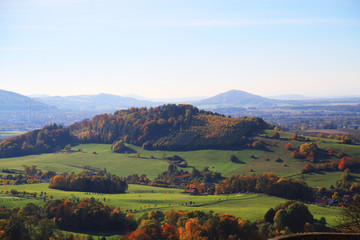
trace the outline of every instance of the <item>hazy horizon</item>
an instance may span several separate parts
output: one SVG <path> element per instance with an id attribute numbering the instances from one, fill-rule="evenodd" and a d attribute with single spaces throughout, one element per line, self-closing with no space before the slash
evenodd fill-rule
<path id="1" fill-rule="evenodd" d="M 203 0 L 196 1 L 184 0 L 169 1 L 163 0 L 101 1 L 97 0 L 14 0 L 0 2 L 0 88 L 25 95 L 44 94 L 54 96 L 90 95 L 102 93 L 121 95 L 136 94 L 148 99 L 173 99 L 206 96 L 210 97 L 232 89 L 236 89 L 262 96 L 272 96 L 298 94 L 309 97 L 322 97 L 359 96 L 360 86 L 360 2 L 355 0 L 336 1 L 310 0 L 305 1 L 263 0 L 252 1 L 240 0 L 229 1 Z"/>
<path id="2" fill-rule="evenodd" d="M 230 89 L 224 92 L 219 92 L 214 95 L 208 96 L 194 95 L 196 96 L 181 97 L 181 96 L 174 98 L 165 98 L 167 97 L 159 98 L 149 98 L 136 94 L 123 94 L 125 95 L 114 94 L 103 92 L 101 92 L 93 94 L 89 94 L 67 95 L 58 95 L 38 94 L 34 94 L 24 95 L 32 98 L 51 97 L 66 97 L 79 96 L 94 95 L 107 94 L 125 97 L 129 97 L 137 99 L 150 100 L 154 101 L 157 100 L 171 100 L 192 99 L 204 99 L 213 97 L 220 94 L 235 90 L 238 91 L 243 91 L 239 89 Z M 286 97 L 297 97 L 301 98 L 302 97 L 306 99 L 317 99 L 338 98 L 359 98 L 360 94 L 356 95 L 345 95 L 323 96 L 313 96 L 305 95 L 294 93 L 288 93 L 290 94 L 270 95 L 257 95 L 266 98 L 274 98 L 274 99 L 278 98 L 282 98 L 286 101 Z M 252 94 L 254 93 L 248 92 L 246 92 Z"/>

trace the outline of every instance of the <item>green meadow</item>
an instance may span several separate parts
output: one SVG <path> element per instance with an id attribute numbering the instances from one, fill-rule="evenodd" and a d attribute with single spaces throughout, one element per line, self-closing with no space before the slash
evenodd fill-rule
<path id="1" fill-rule="evenodd" d="M 9 207 L 17 206 L 21 207 L 30 202 L 41 205 L 44 201 L 33 199 L 17 198 L 4 194 L 7 191 L 14 189 L 20 192 L 24 191 L 29 192 L 37 192 L 39 197 L 41 192 L 46 192 L 47 197 L 51 195 L 54 199 L 58 199 L 66 198 L 70 199 L 79 198 L 79 199 L 92 197 L 111 206 L 119 207 L 124 211 L 130 211 L 134 212 L 136 217 L 140 217 L 144 213 L 153 210 L 167 211 L 171 209 L 180 210 L 192 210 L 213 211 L 219 213 L 228 213 L 250 221 L 254 221 L 263 217 L 267 211 L 285 201 L 286 199 L 259 194 L 252 194 L 248 193 L 228 195 L 218 195 L 200 196 L 184 194 L 182 189 L 164 188 L 136 185 L 130 184 L 127 193 L 123 194 L 101 194 L 63 191 L 54 189 L 49 189 L 47 183 L 39 184 L 13 185 L 0 186 L 3 192 L 0 196 L 0 204 Z M 309 209 L 317 219 L 324 217 L 331 226 L 335 220 L 341 208 L 333 207 L 325 207 L 317 205 L 308 204 Z"/>
<path id="2" fill-rule="evenodd" d="M 220 150 L 173 151 L 148 151 L 133 145 L 127 145 L 128 149 L 128 153 L 112 153 L 110 144 L 82 144 L 73 147 L 72 149 L 77 151 L 52 153 L 19 157 L 1 159 L 0 168 L 18 169 L 22 170 L 24 165 L 34 165 L 43 170 L 52 170 L 58 173 L 67 172 L 79 172 L 83 170 L 82 166 L 88 165 L 102 169 L 105 168 L 113 174 L 120 176 L 127 176 L 134 173 L 145 174 L 151 179 L 157 176 L 168 168 L 168 163 L 163 160 L 164 156 L 169 157 L 177 154 L 187 161 L 189 165 L 200 169 L 204 167 L 209 167 L 214 171 L 219 171 L 225 176 L 229 176 L 238 172 L 240 169 L 253 160 L 250 156 L 253 154 L 261 155 L 264 151 L 256 150 L 244 150 L 240 151 Z M 229 160 L 231 155 L 237 156 L 241 163 L 234 163 Z M 140 158 L 136 157 L 136 152 L 140 152 Z M 193 169 L 188 168 L 190 172 Z M 150 158 L 152 155 L 154 158 Z"/>
<path id="3" fill-rule="evenodd" d="M 101 169 L 105 168 L 113 174 L 120 176 L 127 176 L 134 173 L 140 174 L 144 173 L 151 179 L 168 169 L 168 163 L 163 158 L 175 155 L 181 156 L 187 162 L 189 167 L 184 169 L 191 172 L 193 167 L 200 169 L 208 167 L 213 171 L 221 172 L 223 176 L 228 177 L 235 174 L 252 174 L 273 173 L 281 177 L 291 177 L 304 179 L 309 185 L 314 187 L 321 186 L 329 187 L 336 184 L 336 181 L 340 179 L 341 172 L 328 172 L 305 174 L 302 176 L 300 172 L 307 162 L 306 160 L 292 158 L 291 151 L 286 150 L 284 147 L 289 141 L 293 147 L 298 147 L 304 142 L 291 139 L 292 133 L 284 132 L 280 132 L 280 139 L 274 139 L 266 137 L 272 135 L 274 131 L 268 130 L 260 137 L 265 144 L 265 150 L 250 149 L 238 150 L 208 150 L 178 151 L 144 150 L 140 147 L 127 144 L 128 149 L 127 153 L 113 153 L 110 149 L 112 145 L 106 144 L 81 144 L 72 147 L 72 151 L 34 155 L 10 158 L 4 158 L 0 160 L 0 168 L 17 169 L 22 170 L 25 165 L 35 165 L 44 171 L 48 170 L 52 170 L 58 173 L 69 172 L 78 172 L 83 171 L 83 166 L 87 165 Z M 322 161 L 338 161 L 338 158 L 324 154 L 329 148 L 333 149 L 337 153 L 342 152 L 353 158 L 360 158 L 360 145 L 353 145 L 339 144 L 336 140 L 314 138 L 310 137 L 310 140 L 316 143 L 323 153 Z M 235 163 L 230 161 L 230 155 L 234 155 L 240 160 Z M 136 157 L 136 152 L 140 152 L 140 158 Z M 355 172 L 353 181 L 359 176 Z"/>

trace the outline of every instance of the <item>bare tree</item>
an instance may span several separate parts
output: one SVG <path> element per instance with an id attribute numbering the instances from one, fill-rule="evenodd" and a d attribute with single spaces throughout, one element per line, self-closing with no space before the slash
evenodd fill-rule
<path id="1" fill-rule="evenodd" d="M 340 215 L 338 219 L 338 229 L 343 232 L 360 232 L 360 197 L 358 196 L 353 199 L 353 200 L 349 205 L 349 206 L 343 209 L 342 210 Z"/>

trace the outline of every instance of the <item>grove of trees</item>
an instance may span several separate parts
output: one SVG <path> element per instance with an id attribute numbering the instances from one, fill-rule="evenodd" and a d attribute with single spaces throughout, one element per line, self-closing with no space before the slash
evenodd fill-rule
<path id="1" fill-rule="evenodd" d="M 66 173 L 54 176 L 50 179 L 49 188 L 51 188 L 69 191 L 97 192 L 98 193 L 123 193 L 127 190 L 128 186 L 125 180 L 122 179 L 117 176 L 109 174 L 103 175 L 95 174 L 88 171 L 83 171 L 82 173 L 76 174 L 72 173 L 70 174 Z"/>
<path id="2" fill-rule="evenodd" d="M 313 200 L 314 194 L 312 188 L 308 186 L 305 182 L 297 180 L 290 178 L 280 178 L 273 174 L 268 173 L 260 175 L 234 175 L 224 180 L 218 185 L 216 187 L 215 194 L 226 194 L 244 192 L 254 192 L 263 193 L 271 195 L 276 196 L 292 199 Z"/>

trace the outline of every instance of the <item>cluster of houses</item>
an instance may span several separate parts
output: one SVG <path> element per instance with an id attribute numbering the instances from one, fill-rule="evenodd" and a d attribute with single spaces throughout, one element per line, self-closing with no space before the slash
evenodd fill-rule
<path id="1" fill-rule="evenodd" d="M 340 204 L 335 203 L 333 199 L 334 198 L 328 197 L 329 198 L 323 197 L 318 197 L 316 198 L 315 199 L 315 203 L 325 205 L 332 205 L 337 206 Z M 342 202 L 348 202 L 352 199 L 351 195 L 347 194 L 346 194 L 341 197 Z"/>
<path id="2" fill-rule="evenodd" d="M 194 184 L 190 183 L 190 179 L 192 176 L 192 174 L 187 173 L 185 174 L 181 174 L 174 177 L 175 178 L 175 182 L 177 183 L 179 187 L 185 189 L 184 193 L 194 195 L 199 195 L 204 193 L 200 192 L 198 188 L 194 187 Z M 209 182 L 205 182 L 207 183 L 199 183 L 201 189 L 209 189 L 211 188 L 213 184 Z"/>

